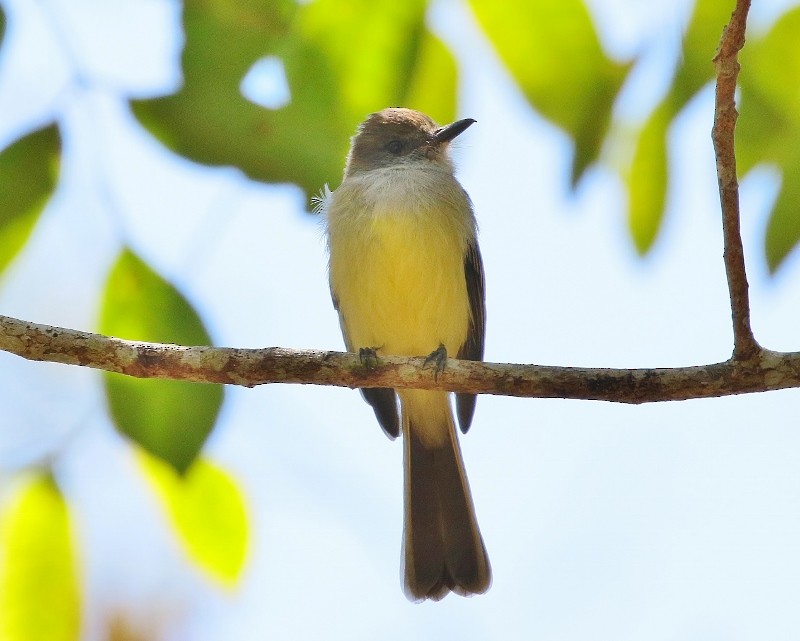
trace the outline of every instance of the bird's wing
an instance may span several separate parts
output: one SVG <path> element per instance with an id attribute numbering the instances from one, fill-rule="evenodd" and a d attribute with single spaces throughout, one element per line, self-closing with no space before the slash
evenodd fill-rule
<path id="1" fill-rule="evenodd" d="M 470 307 L 470 322 L 466 340 L 458 352 L 458 359 L 483 361 L 485 333 L 485 280 L 481 255 L 477 244 L 477 240 L 473 240 L 467 248 L 464 265 L 465 276 Z M 459 423 L 462 432 L 466 433 L 470 427 L 475 409 L 476 394 L 456 393 L 456 404 Z"/>
<path id="2" fill-rule="evenodd" d="M 400 427 L 396 394 L 393 388 L 364 388 L 359 390 L 365 400 L 372 408 L 381 427 L 390 439 L 396 438 L 400 432 Z M 347 350 L 351 352 L 356 352 L 360 349 L 367 346 L 354 346 L 350 339 L 345 318 L 340 309 L 338 300 L 331 287 L 331 294 L 334 307 L 338 313 L 340 326 Z"/>

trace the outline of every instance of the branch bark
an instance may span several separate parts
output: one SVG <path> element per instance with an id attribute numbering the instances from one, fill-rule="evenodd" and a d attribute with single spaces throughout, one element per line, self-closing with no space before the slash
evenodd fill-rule
<path id="1" fill-rule="evenodd" d="M 85 366 L 142 378 L 164 378 L 197 382 L 252 386 L 270 383 L 296 383 L 355 387 L 416 388 L 525 397 L 585 399 L 635 404 L 660 401 L 683 400 L 800 387 L 800 353 L 779 353 L 761 350 L 754 358 L 683 368 L 637 369 L 612 369 L 484 363 L 449 359 L 443 372 L 436 377 L 432 366 L 425 366 L 425 358 L 382 357 L 376 367 L 369 368 L 362 364 L 357 354 L 280 348 L 248 349 L 200 346 L 190 347 L 128 341 L 85 332 L 36 324 L 0 315 L 0 348 L 27 359 Z"/>
<path id="2" fill-rule="evenodd" d="M 740 66 L 737 57 L 744 44 L 746 22 L 751 0 L 738 0 L 729 23 L 724 30 L 714 59 L 717 75 L 715 98 L 715 114 L 712 135 L 715 152 L 722 214 L 724 245 L 724 259 L 731 306 L 734 340 L 733 358 L 746 359 L 754 355 L 761 349 L 752 332 L 750 321 L 749 298 L 743 248 L 740 231 L 740 211 L 735 152 L 735 127 L 738 114 L 735 104 L 735 93 Z"/>

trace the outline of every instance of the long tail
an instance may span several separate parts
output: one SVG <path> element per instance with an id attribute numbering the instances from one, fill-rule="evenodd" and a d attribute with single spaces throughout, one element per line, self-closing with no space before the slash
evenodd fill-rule
<path id="1" fill-rule="evenodd" d="M 479 529 L 459 447 L 448 395 L 441 392 L 406 390 L 399 393 L 402 408 L 405 467 L 404 586 L 405 595 L 414 602 L 426 599 L 439 600 L 451 591 L 464 596 L 486 592 L 491 584 L 491 568 Z"/>

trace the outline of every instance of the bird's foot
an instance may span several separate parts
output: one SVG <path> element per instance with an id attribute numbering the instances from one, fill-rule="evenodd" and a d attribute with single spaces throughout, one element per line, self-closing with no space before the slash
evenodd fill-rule
<path id="1" fill-rule="evenodd" d="M 438 348 L 432 352 L 425 358 L 424 365 L 425 366 L 432 363 L 434 364 L 434 376 L 435 380 L 438 380 L 438 375 L 444 371 L 448 357 L 446 347 L 441 343 Z"/>
<path id="2" fill-rule="evenodd" d="M 378 347 L 363 347 L 359 349 L 359 358 L 362 365 L 368 370 L 374 369 L 379 365 L 379 361 L 377 353 Z"/>

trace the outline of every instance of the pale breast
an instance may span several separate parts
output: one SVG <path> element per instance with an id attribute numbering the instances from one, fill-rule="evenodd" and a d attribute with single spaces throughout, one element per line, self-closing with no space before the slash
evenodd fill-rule
<path id="1" fill-rule="evenodd" d="M 412 176 L 404 175 L 383 183 L 340 187 L 330 200 L 328 208 L 331 288 L 338 303 L 351 348 L 374 347 L 385 353 L 424 356 L 443 344 L 451 355 L 455 355 L 466 338 L 469 320 L 469 305 L 464 272 L 464 258 L 467 245 L 474 236 L 474 221 L 466 195 L 455 180 L 421 190 L 410 186 L 419 184 Z"/>

